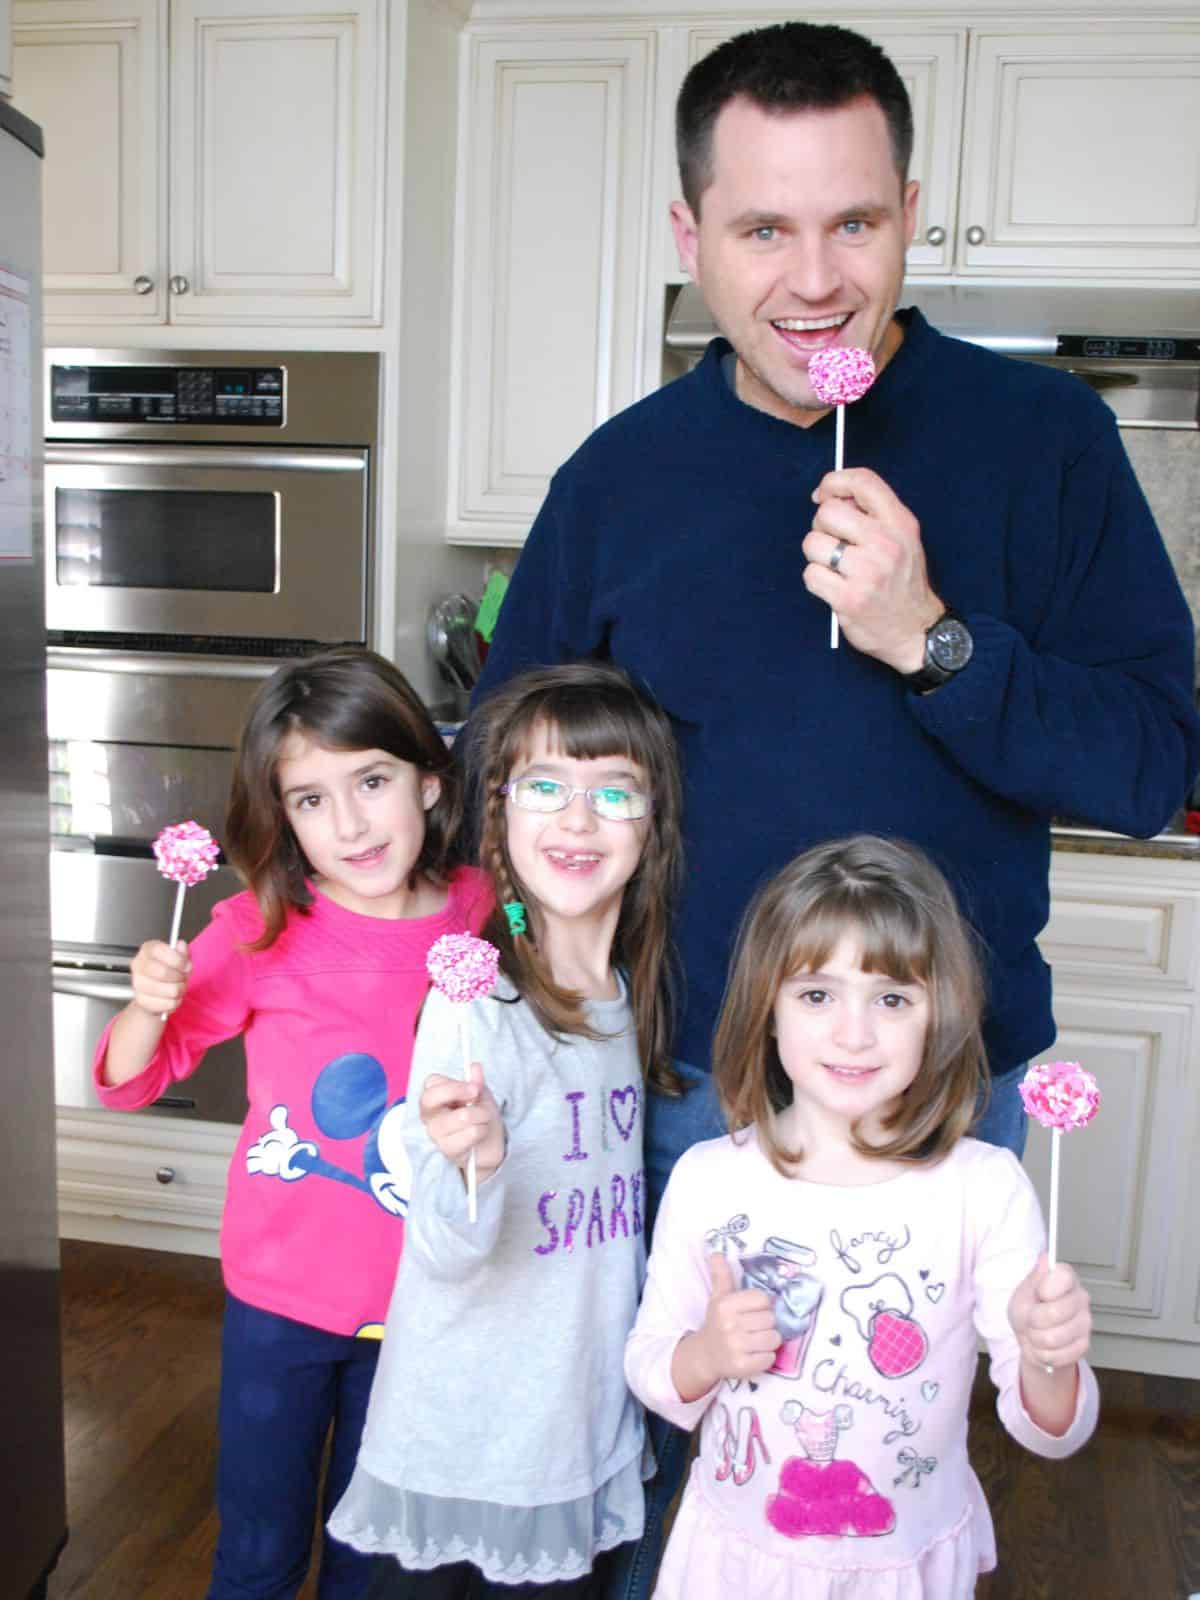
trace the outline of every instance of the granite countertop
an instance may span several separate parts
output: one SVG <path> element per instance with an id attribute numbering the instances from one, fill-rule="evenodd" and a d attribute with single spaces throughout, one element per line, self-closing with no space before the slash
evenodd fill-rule
<path id="1" fill-rule="evenodd" d="M 1058 852 L 1085 853 L 1182 860 L 1193 859 L 1200 863 L 1200 833 L 1187 832 L 1182 812 L 1166 831 L 1150 839 L 1139 839 L 1071 823 L 1055 823 L 1052 827 L 1052 849 Z"/>

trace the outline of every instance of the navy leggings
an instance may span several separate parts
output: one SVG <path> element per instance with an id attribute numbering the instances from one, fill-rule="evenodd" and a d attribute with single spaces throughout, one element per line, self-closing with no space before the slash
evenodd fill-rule
<path id="1" fill-rule="evenodd" d="M 414 1572 L 400 1567 L 393 1557 L 377 1557 L 373 1584 L 367 1600 L 525 1600 L 543 1596 L 547 1600 L 598 1600 L 603 1594 L 607 1575 L 613 1567 L 614 1551 L 595 1557 L 591 1573 L 577 1579 L 544 1584 L 526 1583 L 512 1585 L 490 1582 L 471 1562 L 447 1565 L 425 1572 Z"/>
<path id="2" fill-rule="evenodd" d="M 355 1464 L 379 1348 L 378 1341 L 333 1334 L 253 1307 L 227 1294 L 222 1343 L 217 1500 L 220 1528 L 208 1600 L 294 1600 L 309 1569 L 325 1441 L 333 1428 L 321 1520 L 326 1520 L 347 1486 Z M 318 1600 L 364 1600 L 372 1571 L 370 1559 L 325 1535 L 319 1577 Z"/>

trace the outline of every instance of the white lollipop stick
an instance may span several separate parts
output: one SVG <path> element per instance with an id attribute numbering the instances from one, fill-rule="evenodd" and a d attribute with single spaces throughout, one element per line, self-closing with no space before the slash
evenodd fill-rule
<path id="1" fill-rule="evenodd" d="M 476 1151 L 474 1147 L 469 1153 L 467 1171 L 468 1219 L 472 1223 L 477 1221 L 478 1199 L 478 1185 Z M 469 1007 L 463 1006 L 460 1013 L 460 1033 L 463 1057 L 463 1080 L 470 1082 L 470 1065 L 471 1061 Z"/>
<path id="2" fill-rule="evenodd" d="M 837 346 L 818 351 L 808 362 L 808 377 L 817 398 L 824 403 L 836 407 L 834 471 L 842 470 L 844 459 L 844 439 L 845 405 L 861 398 L 869 390 L 877 375 L 871 353 L 861 348 Z M 831 616 L 830 649 L 837 648 L 839 643 L 839 623 L 835 610 Z"/>
<path id="3" fill-rule="evenodd" d="M 1052 1130 L 1051 1154 L 1050 1193 L 1048 1236 L 1048 1262 L 1051 1269 L 1055 1268 L 1057 1257 L 1058 1203 L 1059 1197 L 1059 1167 L 1061 1130 L 1057 1127 Z"/>

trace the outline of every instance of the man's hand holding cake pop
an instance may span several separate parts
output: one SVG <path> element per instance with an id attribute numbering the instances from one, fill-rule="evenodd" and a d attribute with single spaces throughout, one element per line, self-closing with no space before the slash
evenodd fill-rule
<path id="1" fill-rule="evenodd" d="M 924 659 L 926 632 L 947 609 L 929 583 L 919 521 L 875 471 L 857 466 L 827 473 L 812 494 L 816 509 L 811 529 L 800 546 L 809 564 L 802 575 L 807 590 L 835 610 L 848 643 L 904 674 L 919 671 Z"/>

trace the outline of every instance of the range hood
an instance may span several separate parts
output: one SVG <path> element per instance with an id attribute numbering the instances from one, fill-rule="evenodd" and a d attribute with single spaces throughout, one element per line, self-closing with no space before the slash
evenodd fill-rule
<path id="1" fill-rule="evenodd" d="M 906 284 L 900 296 L 901 307 L 916 305 L 932 325 L 947 334 L 1010 356 L 1033 358 L 1055 357 L 1147 361 L 1200 362 L 1200 295 L 1193 291 L 1132 288 L 1092 289 Z M 698 354 L 718 332 L 697 287 L 690 282 L 681 289 L 670 315 L 665 341 L 669 349 Z"/>

